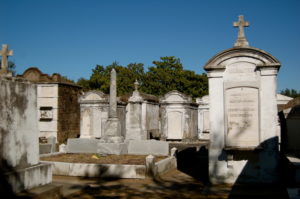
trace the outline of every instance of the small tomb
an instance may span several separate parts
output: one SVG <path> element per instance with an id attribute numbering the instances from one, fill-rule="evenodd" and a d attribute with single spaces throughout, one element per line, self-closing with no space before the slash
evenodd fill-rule
<path id="1" fill-rule="evenodd" d="M 177 91 L 171 91 L 164 95 L 160 100 L 161 110 L 160 108 L 161 122 L 161 131 L 162 137 L 168 140 L 188 140 L 197 139 L 198 122 L 198 105 L 192 101 L 191 97 Z"/>
<path id="2" fill-rule="evenodd" d="M 80 111 L 80 118 L 81 116 L 80 125 L 80 138 L 101 138 L 105 129 L 106 122 L 108 118 L 109 106 L 109 97 L 100 91 L 90 91 L 79 97 Z M 124 102 L 118 101 L 117 114 L 120 119 L 121 125 L 122 135 L 125 135 L 125 108 L 126 104 Z"/>

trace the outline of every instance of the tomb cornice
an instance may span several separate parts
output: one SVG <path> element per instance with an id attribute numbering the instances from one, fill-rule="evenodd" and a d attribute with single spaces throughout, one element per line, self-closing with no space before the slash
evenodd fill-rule
<path id="1" fill-rule="evenodd" d="M 280 66 L 280 63 L 275 57 L 268 53 L 260 49 L 252 47 L 232 47 L 234 48 L 227 49 L 217 54 L 213 57 L 205 64 L 204 68 L 206 71 L 210 71 L 224 69 L 226 68 L 226 64 L 224 64 L 225 61 L 233 58 L 244 57 L 252 58 L 258 60 L 263 64 L 259 64 L 259 66 L 265 66 L 263 67 L 274 66 Z"/>

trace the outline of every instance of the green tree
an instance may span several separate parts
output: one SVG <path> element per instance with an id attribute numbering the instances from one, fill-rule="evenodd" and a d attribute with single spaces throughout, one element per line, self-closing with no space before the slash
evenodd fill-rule
<path id="1" fill-rule="evenodd" d="M 77 80 L 77 84 L 82 87 L 84 91 L 91 90 L 90 85 L 90 80 L 88 80 L 84 78 L 80 78 Z"/>
<path id="2" fill-rule="evenodd" d="M 179 58 L 175 58 L 173 55 L 168 57 L 161 57 L 159 61 L 152 61 L 155 66 L 149 67 L 149 69 L 145 76 L 145 79 L 142 88 L 144 92 L 158 96 L 164 95 L 168 92 L 173 90 L 177 90 L 193 97 L 198 97 L 208 94 L 208 88 L 207 77 L 205 74 L 199 75 L 192 71 L 184 70 Z"/>
<path id="3" fill-rule="evenodd" d="M 110 76 L 110 72 L 112 68 L 115 68 L 117 75 L 117 93 L 119 96 L 131 93 L 134 89 L 134 84 L 135 80 L 138 80 L 140 84 L 140 91 L 157 96 L 163 95 L 172 90 L 177 90 L 195 98 L 208 94 L 208 82 L 206 74 L 199 75 L 192 71 L 184 70 L 179 58 L 172 56 L 168 57 L 161 57 L 159 61 L 153 61 L 154 66 L 149 67 L 146 73 L 144 71 L 144 65 L 140 63 L 131 63 L 126 66 L 122 66 L 115 62 L 105 67 L 101 65 L 97 65 L 92 71 L 92 74 L 89 80 L 82 78 L 79 79 L 77 83 L 85 89 L 83 90 L 100 90 L 105 93 L 109 94 Z"/>
<path id="4" fill-rule="evenodd" d="M 89 90 L 91 89 L 100 90 L 105 93 L 109 94 L 110 80 L 110 72 L 114 67 L 117 73 L 117 91 L 118 95 L 123 95 L 132 92 L 134 89 L 134 81 L 137 80 L 142 83 L 144 74 L 144 69 L 143 64 L 139 63 L 131 63 L 127 65 L 127 67 L 122 66 L 117 63 L 118 62 L 113 62 L 112 64 L 105 67 L 101 65 L 96 65 L 89 80 L 83 79 L 85 78 L 80 78 L 77 83 L 85 89 L 83 90 Z"/>
<path id="5" fill-rule="evenodd" d="M 288 96 L 293 98 L 300 97 L 300 92 L 298 92 L 294 89 L 290 89 L 286 88 L 286 89 L 281 91 L 280 94 Z"/>

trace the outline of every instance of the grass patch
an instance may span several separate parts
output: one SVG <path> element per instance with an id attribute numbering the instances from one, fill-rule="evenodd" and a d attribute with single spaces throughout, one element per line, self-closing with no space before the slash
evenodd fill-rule
<path id="1" fill-rule="evenodd" d="M 41 157 L 40 160 L 45 161 L 65 162 L 72 163 L 84 163 L 103 164 L 117 164 L 138 165 L 145 165 L 145 161 L 146 155 L 105 155 L 105 156 L 97 154 L 75 154 L 69 153 L 67 154 L 62 154 L 45 157 Z M 156 162 L 166 158 L 168 156 L 156 156 Z"/>

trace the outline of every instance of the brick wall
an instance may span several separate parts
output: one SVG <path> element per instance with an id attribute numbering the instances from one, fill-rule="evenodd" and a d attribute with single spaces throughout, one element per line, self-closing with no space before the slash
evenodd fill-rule
<path id="1" fill-rule="evenodd" d="M 79 136 L 80 134 L 80 107 L 78 102 L 78 98 L 80 94 L 81 89 L 82 88 L 77 86 L 68 84 L 59 84 L 59 88 L 58 95 L 59 95 L 58 102 L 58 127 L 57 138 L 58 144 L 66 143 L 68 138 L 75 138 Z"/>

